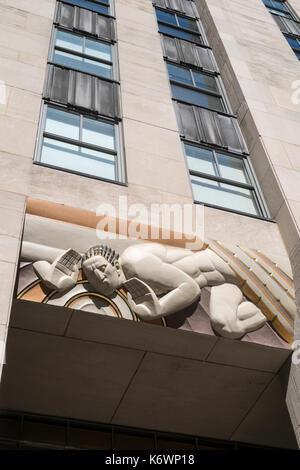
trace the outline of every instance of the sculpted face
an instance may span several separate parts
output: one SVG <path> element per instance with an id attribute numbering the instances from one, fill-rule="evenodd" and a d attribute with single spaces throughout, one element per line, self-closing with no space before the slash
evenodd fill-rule
<path id="1" fill-rule="evenodd" d="M 121 285 L 120 278 L 120 268 L 117 262 L 113 267 L 104 257 L 100 256 L 95 256 L 83 262 L 83 270 L 90 284 L 99 292 L 105 295 L 110 295 Z"/>

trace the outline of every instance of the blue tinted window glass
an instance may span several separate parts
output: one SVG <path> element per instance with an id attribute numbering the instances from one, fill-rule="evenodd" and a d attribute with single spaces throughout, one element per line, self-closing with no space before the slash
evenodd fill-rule
<path id="1" fill-rule="evenodd" d="M 195 176 L 191 176 L 192 186 L 195 200 L 201 202 L 221 207 L 254 215 L 258 215 L 259 211 L 254 196 L 254 192 L 248 189 L 237 187 L 227 184 Z"/>
<path id="2" fill-rule="evenodd" d="M 202 42 L 201 37 L 185 31 L 167 26 L 160 23 L 159 24 L 159 31 L 182 39 L 186 39 L 198 43 L 196 44 L 201 44 Z"/>
<path id="3" fill-rule="evenodd" d="M 112 78 L 112 66 L 108 64 L 103 64 L 100 62 L 84 57 L 84 55 L 92 56 L 99 60 L 112 61 L 111 49 L 110 45 L 102 42 L 85 38 L 85 43 L 83 36 L 76 35 L 65 31 L 57 30 L 55 48 L 53 59 L 54 63 L 55 63 L 89 73 L 94 74 L 108 78 Z M 71 51 L 68 53 L 60 50 L 57 48 L 63 48 Z M 74 51 L 80 54 L 80 56 L 70 53 Z"/>
<path id="4" fill-rule="evenodd" d="M 53 59 L 54 63 L 78 70 L 88 73 L 97 75 L 108 78 L 112 78 L 112 73 L 111 66 L 109 65 L 94 61 L 83 57 L 77 56 L 57 50 L 54 55 Z"/>
<path id="5" fill-rule="evenodd" d="M 80 146 L 78 146 L 48 138 L 44 138 L 43 143 L 41 157 L 40 161 L 46 164 L 57 167 L 85 174 L 104 178 L 112 180 L 116 179 L 115 170 L 115 156 Z"/>
<path id="6" fill-rule="evenodd" d="M 87 8 L 93 10 L 97 12 L 108 14 L 109 13 L 109 9 L 108 6 L 103 5 L 84 0 L 64 0 L 65 2 L 70 3 L 74 5 L 76 5 L 80 7 Z"/>
<path id="7" fill-rule="evenodd" d="M 55 51 L 53 58 L 54 63 L 68 67 L 81 70 L 82 62 L 82 58 L 71 54 L 60 51 Z"/>
<path id="8" fill-rule="evenodd" d="M 85 54 L 88 55 L 104 60 L 108 61 L 112 61 L 111 50 L 111 46 L 107 44 L 101 42 L 88 39 L 86 39 L 85 44 Z"/>
<path id="9" fill-rule="evenodd" d="M 287 6 L 282 3 L 278 1 L 273 0 L 263 0 L 264 4 L 268 7 L 272 8 L 273 7 L 283 11 L 288 11 Z"/>
<path id="10" fill-rule="evenodd" d="M 272 2 L 274 7 L 281 10 L 286 11 L 288 11 L 288 9 L 285 4 L 278 1 L 273 0 L 275 1 Z"/>
<path id="11" fill-rule="evenodd" d="M 92 74 L 98 75 L 107 78 L 112 78 L 112 69 L 110 65 L 97 62 L 89 59 L 83 58 L 83 68 L 82 70 Z"/>
<path id="12" fill-rule="evenodd" d="M 295 39 L 285 36 L 286 39 L 292 48 L 297 49 L 299 49 L 300 51 L 300 43 Z"/>
<path id="13" fill-rule="evenodd" d="M 224 110 L 221 99 L 217 97 L 199 92 L 175 85 L 171 85 L 172 93 L 174 98 L 183 101 L 200 106 L 202 106 L 220 111 Z"/>
<path id="14" fill-rule="evenodd" d="M 170 79 L 171 80 L 173 80 L 181 82 L 189 85 L 193 85 L 193 82 L 190 70 L 182 67 L 176 66 L 171 64 L 167 64 L 168 71 Z"/>
<path id="15" fill-rule="evenodd" d="M 212 151 L 206 149 L 193 146 L 185 144 L 185 149 L 188 166 L 189 169 L 195 171 L 211 175 L 218 176 L 218 172 L 217 168 Z"/>
<path id="16" fill-rule="evenodd" d="M 79 138 L 80 116 L 75 114 L 70 113 L 56 109 L 57 108 L 48 107 L 47 110 L 45 132 L 46 132 L 68 138 L 78 140 Z"/>
<path id="17" fill-rule="evenodd" d="M 214 92 L 219 92 L 216 80 L 215 78 L 205 74 L 200 73 L 193 71 L 193 74 L 196 86 L 203 89 Z"/>
<path id="18" fill-rule="evenodd" d="M 104 122 L 90 119 L 84 117 L 83 119 L 82 140 L 83 142 L 111 149 L 111 150 L 115 149 L 116 144 L 115 143 L 115 130 L 114 125 L 109 124 Z"/>
<path id="19" fill-rule="evenodd" d="M 83 52 L 83 38 L 80 36 L 63 31 L 57 30 L 56 37 L 56 41 L 55 45 L 69 50 L 74 51 L 81 53 Z"/>
<path id="20" fill-rule="evenodd" d="M 221 177 L 245 184 L 249 184 L 250 183 L 247 175 L 245 166 L 243 160 L 228 155 L 222 154 L 217 154 L 217 159 L 219 164 L 220 174 Z"/>
<path id="21" fill-rule="evenodd" d="M 170 24 L 177 25 L 176 19 L 175 15 L 165 12 L 161 10 L 156 9 L 156 14 L 157 18 L 159 21 L 163 21 Z"/>
<path id="22" fill-rule="evenodd" d="M 196 22 L 193 20 L 179 16 L 178 15 L 178 20 L 179 26 L 180 26 L 187 29 L 195 31 L 198 31 L 198 28 Z"/>
<path id="23" fill-rule="evenodd" d="M 280 11 L 270 8 L 268 8 L 269 12 L 276 15 L 281 16 L 288 18 L 292 18 L 290 14 L 286 12 Z"/>

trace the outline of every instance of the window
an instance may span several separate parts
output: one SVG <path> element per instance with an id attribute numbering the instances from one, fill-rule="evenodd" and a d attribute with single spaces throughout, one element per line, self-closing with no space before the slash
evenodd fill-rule
<path id="1" fill-rule="evenodd" d="M 287 2 L 276 1 L 272 0 L 262 0 L 268 9 L 272 14 L 278 15 L 291 20 L 287 22 L 278 18 L 276 21 L 279 25 L 280 28 L 283 33 L 285 38 L 288 42 L 293 50 L 298 59 L 300 60 L 300 37 L 298 33 L 299 31 L 299 18 L 293 13 L 289 6 Z M 291 34 L 291 37 L 288 35 Z"/>
<path id="2" fill-rule="evenodd" d="M 184 143 L 187 163 L 189 169 L 192 187 L 195 201 L 214 206 L 256 216 L 263 216 L 262 211 L 256 195 L 254 185 L 251 178 L 247 160 L 243 157 L 236 156 Z"/>
<path id="3" fill-rule="evenodd" d="M 263 1 L 265 5 L 271 13 L 277 15 L 292 19 L 293 19 L 291 14 L 286 4 L 283 3 L 279 1 L 271 0 L 263 0 Z"/>
<path id="4" fill-rule="evenodd" d="M 65 2 L 70 3 L 77 6 L 93 10 L 100 13 L 109 14 L 109 0 L 62 0 Z"/>
<path id="5" fill-rule="evenodd" d="M 106 43 L 68 32 L 60 30 L 56 30 L 55 35 L 55 42 L 53 54 L 53 62 L 60 65 L 82 71 L 88 73 L 108 78 L 112 78 L 112 46 Z"/>
<path id="6" fill-rule="evenodd" d="M 168 71 L 171 84 L 171 88 L 173 96 L 177 100 L 213 109 L 219 111 L 225 111 L 225 107 L 220 92 L 216 77 L 194 70 L 184 67 L 168 63 L 167 64 Z"/>
<path id="7" fill-rule="evenodd" d="M 173 99 L 177 101 L 176 106 L 178 121 L 185 150 L 186 160 L 195 202 L 255 217 L 268 217 L 268 212 L 254 179 L 250 162 L 245 155 L 247 150 L 234 116 L 223 116 L 231 111 L 223 90 L 221 78 L 215 68 L 207 65 L 207 55 L 197 52 L 206 50 L 207 44 L 197 19 L 159 8 L 155 8 L 159 30 L 161 33 L 189 41 L 169 41 L 164 49 L 166 65 L 168 72 Z M 200 56 L 199 63 L 195 61 L 195 55 Z M 223 151 L 223 149 L 232 149 L 232 151 Z M 194 108 L 190 105 L 199 106 Z"/>
<path id="8" fill-rule="evenodd" d="M 300 39 L 293 38 L 285 35 L 286 40 L 287 40 L 294 52 L 298 58 L 299 60 L 300 58 Z"/>
<path id="9" fill-rule="evenodd" d="M 35 163 L 42 165 L 108 181 L 121 183 L 125 183 L 125 165 L 121 154 L 122 144 L 118 85 L 115 81 L 116 75 L 116 62 L 115 45 L 113 40 L 97 39 L 94 31 L 97 21 L 97 32 L 109 38 L 114 38 L 114 19 L 90 13 L 89 9 L 99 13 L 109 14 L 111 4 L 110 0 L 61 0 L 63 4 L 54 26 L 47 79 L 43 98 L 44 102 L 41 114 L 39 135 L 36 147 Z M 74 18 L 80 26 L 78 30 L 72 26 Z M 105 33 L 108 28 L 112 34 Z M 76 6 L 86 8 L 79 10 Z M 70 8 L 69 4 L 76 7 Z M 81 74 L 76 71 L 85 72 Z"/>
<path id="10" fill-rule="evenodd" d="M 39 152 L 40 156 L 38 160 L 41 163 L 52 167 L 59 168 L 86 175 L 90 175 L 109 180 L 119 181 L 123 180 L 121 166 L 118 160 L 118 126 L 114 123 L 109 121 L 93 119 L 84 115 L 66 111 L 62 109 L 50 106 L 44 106 L 44 131 L 41 139 Z"/>
<path id="11" fill-rule="evenodd" d="M 200 44 L 204 43 L 200 34 L 196 20 L 188 17 L 181 16 L 177 14 L 168 12 L 155 8 L 157 18 L 160 32 L 168 34 L 179 38 L 184 39 Z"/>

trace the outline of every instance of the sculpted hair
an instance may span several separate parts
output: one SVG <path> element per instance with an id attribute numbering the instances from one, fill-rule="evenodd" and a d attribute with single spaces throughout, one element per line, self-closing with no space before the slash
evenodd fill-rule
<path id="1" fill-rule="evenodd" d="M 91 258 L 99 255 L 105 258 L 110 264 L 114 266 L 115 262 L 117 261 L 119 257 L 119 253 L 117 253 L 113 250 L 105 245 L 98 245 L 91 247 L 84 255 L 82 259 L 82 263 L 87 260 Z"/>

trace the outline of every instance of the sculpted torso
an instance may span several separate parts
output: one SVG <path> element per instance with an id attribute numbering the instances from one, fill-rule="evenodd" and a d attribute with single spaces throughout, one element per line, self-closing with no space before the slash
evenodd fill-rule
<path id="1" fill-rule="evenodd" d="M 227 282 L 238 284 L 238 281 L 233 272 L 218 256 L 208 249 L 195 253 L 185 249 L 155 244 L 148 244 L 146 245 L 137 245 L 127 248 L 121 256 L 120 261 L 124 273 L 126 278 L 136 277 L 147 282 L 152 289 L 157 293 L 164 293 L 169 291 L 170 289 L 178 287 L 178 283 L 183 282 L 190 282 L 194 281 L 200 288 L 208 286 L 217 285 Z"/>

